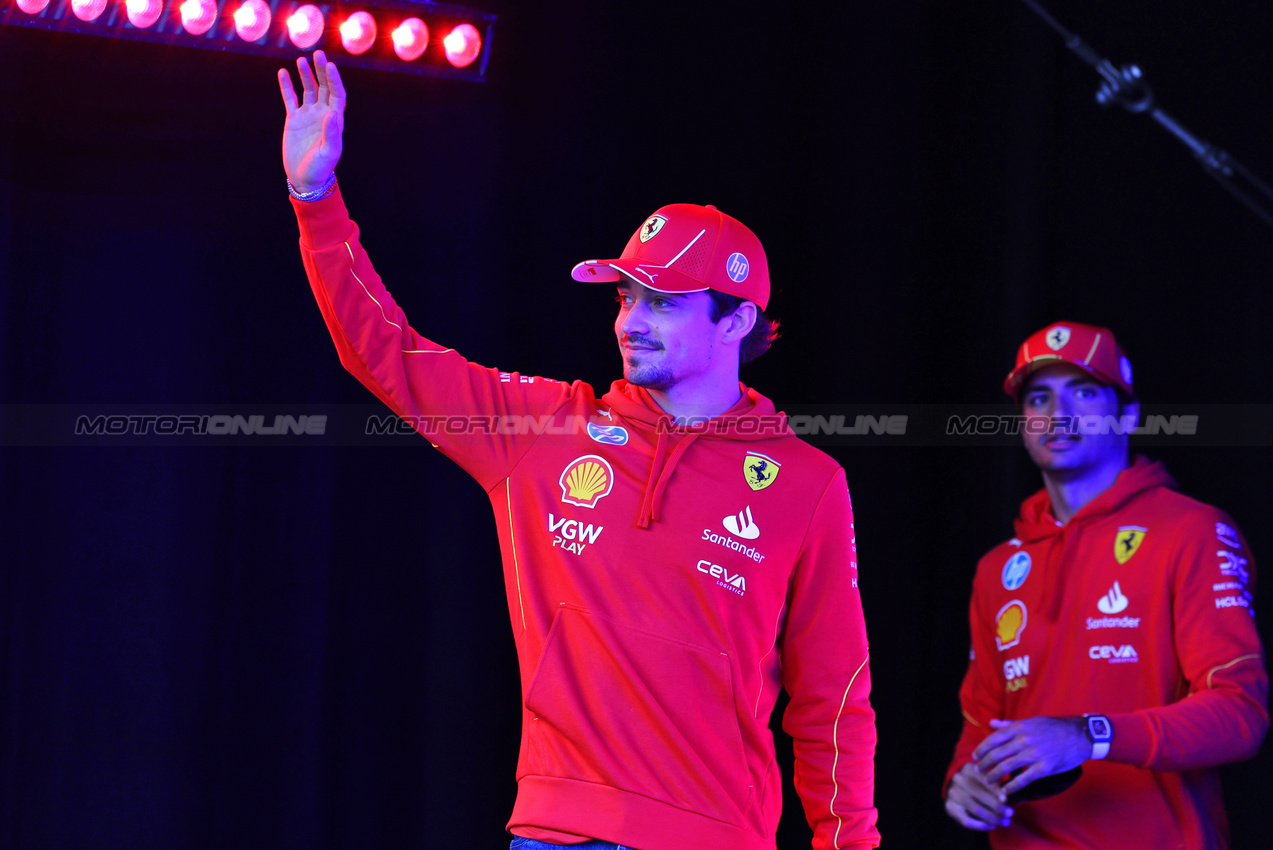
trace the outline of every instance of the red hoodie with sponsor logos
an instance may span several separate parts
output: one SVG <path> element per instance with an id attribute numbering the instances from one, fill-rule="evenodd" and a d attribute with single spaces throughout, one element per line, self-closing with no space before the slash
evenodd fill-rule
<path id="1" fill-rule="evenodd" d="M 682 850 L 687 847 L 773 850 L 781 806 L 781 783 L 768 721 L 781 687 L 792 696 L 783 724 L 796 742 L 796 782 L 818 848 L 877 846 L 873 797 L 874 715 L 869 703 L 868 649 L 860 602 L 851 504 L 842 468 L 794 436 L 768 399 L 746 387 L 733 410 L 693 427 L 676 427 L 644 390 L 619 380 L 601 399 L 583 382 L 567 383 L 484 368 L 415 333 L 374 272 L 338 192 L 321 202 L 296 203 L 304 264 L 344 367 L 478 481 L 489 494 L 497 521 L 511 621 L 522 671 L 523 717 L 517 800 L 508 827 L 517 835 L 565 845 L 594 838 L 649 850 Z"/>
<path id="2" fill-rule="evenodd" d="M 1217 765 L 1253 757 L 1268 730 L 1267 678 L 1252 606 L 1256 565 L 1244 540 L 1225 513 L 1180 494 L 1163 466 L 1139 456 L 1111 487 L 1059 526 L 1045 489 L 1023 502 L 1015 537 L 989 552 L 978 565 L 970 610 L 972 656 L 960 695 L 965 722 L 946 780 L 970 760 L 971 753 L 990 731 L 989 720 L 1100 713 L 1109 716 L 1115 734 L 1106 760 L 1086 760 L 1078 783 L 1054 797 L 1016 805 L 1012 825 L 989 833 L 994 848 L 1224 848 L 1229 842 Z"/>

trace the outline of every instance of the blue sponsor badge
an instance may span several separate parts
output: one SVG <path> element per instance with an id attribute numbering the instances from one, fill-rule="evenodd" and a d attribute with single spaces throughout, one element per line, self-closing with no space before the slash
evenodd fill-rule
<path id="1" fill-rule="evenodd" d="M 590 438 L 599 443 L 621 446 L 627 444 L 629 437 L 627 430 L 621 426 L 615 425 L 598 425 L 591 423 L 587 423 L 587 432 Z"/>
<path id="2" fill-rule="evenodd" d="M 1031 569 L 1031 558 L 1027 552 L 1019 551 L 1009 558 L 1003 567 L 1002 576 L 1002 583 L 1004 588 L 1010 591 L 1014 591 L 1022 586 L 1026 580 Z"/>

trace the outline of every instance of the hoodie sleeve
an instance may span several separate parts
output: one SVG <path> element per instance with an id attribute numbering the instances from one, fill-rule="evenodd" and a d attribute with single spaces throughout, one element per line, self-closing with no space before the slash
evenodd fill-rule
<path id="1" fill-rule="evenodd" d="M 300 248 L 308 279 L 343 366 L 411 426 L 470 473 L 488 490 L 504 478 L 543 428 L 534 428 L 586 387 L 542 378 L 503 373 L 468 362 L 461 355 L 416 333 L 377 275 L 359 241 L 358 227 L 350 220 L 338 187 L 329 198 L 312 202 L 292 200 L 300 230 Z"/>
<path id="2" fill-rule="evenodd" d="M 970 642 L 969 663 L 959 694 L 963 724 L 962 731 L 946 774 L 942 796 L 954 774 L 965 764 L 972 761 L 971 754 L 979 743 L 992 731 L 989 724 L 990 720 L 1004 717 L 1005 700 L 1004 681 L 996 669 L 997 650 L 993 641 L 994 630 L 992 620 L 979 602 L 978 587 L 983 570 L 979 564 L 969 609 Z M 981 562 L 987 563 L 988 555 Z"/>
<path id="3" fill-rule="evenodd" d="M 1206 768 L 1254 757 L 1268 729 L 1268 682 L 1261 645 L 1254 620 L 1255 563 L 1246 543 L 1230 519 L 1212 508 L 1198 512 L 1182 525 L 1173 580 L 1174 645 L 1184 679 L 1181 699 L 1169 705 L 1109 716 L 1115 733 L 1108 759 L 1162 771 L 1182 771 Z"/>
<path id="4" fill-rule="evenodd" d="M 878 847 L 877 813 L 873 804 L 876 731 L 870 699 L 869 653 L 859 591 L 853 514 L 843 470 L 838 469 L 823 494 L 801 548 L 788 593 L 788 614 L 780 641 L 783 684 L 791 698 L 782 726 L 793 737 L 796 763 L 795 781 L 808 821 L 814 831 L 813 848 Z"/>

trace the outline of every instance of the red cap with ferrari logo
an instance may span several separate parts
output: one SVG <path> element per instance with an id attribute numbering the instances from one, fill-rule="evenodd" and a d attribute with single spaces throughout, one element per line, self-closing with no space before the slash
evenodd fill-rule
<path id="1" fill-rule="evenodd" d="M 1018 401 L 1022 385 L 1028 376 L 1039 369 L 1058 363 L 1070 363 L 1088 372 L 1101 382 L 1113 387 L 1134 398 L 1132 365 L 1109 329 L 1075 322 L 1057 322 L 1035 333 L 1022 344 L 1017 353 L 1015 366 L 1005 380 L 1004 391 Z"/>
<path id="2" fill-rule="evenodd" d="M 752 301 L 764 311 L 770 296 L 770 283 L 766 258 L 760 241 L 744 224 L 710 205 L 672 204 L 661 208 L 648 218 L 632 236 L 618 259 L 584 261 L 573 267 L 572 276 L 582 282 L 616 282 L 624 275 L 653 290 L 670 293 L 684 293 L 711 289 Z"/>

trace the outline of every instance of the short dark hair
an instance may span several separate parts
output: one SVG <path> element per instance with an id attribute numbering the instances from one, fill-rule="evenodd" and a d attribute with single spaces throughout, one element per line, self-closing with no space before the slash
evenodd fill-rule
<path id="1" fill-rule="evenodd" d="M 740 363 L 747 363 L 757 358 L 767 351 L 773 342 L 780 337 L 779 330 L 780 324 L 777 320 L 771 319 L 757 306 L 757 319 L 753 328 L 740 343 Z M 746 299 L 709 289 L 708 293 L 712 301 L 709 313 L 710 320 L 716 324 L 725 316 L 733 314 Z"/>

